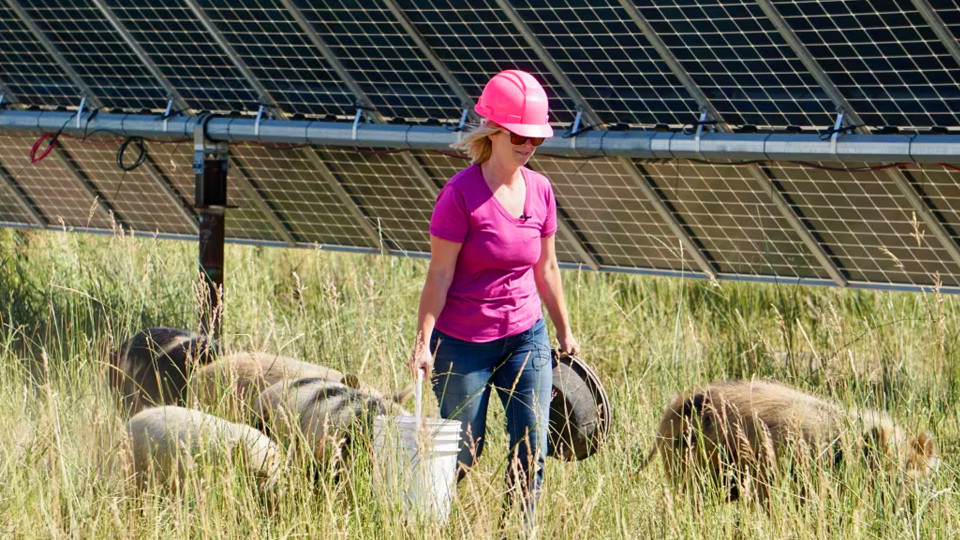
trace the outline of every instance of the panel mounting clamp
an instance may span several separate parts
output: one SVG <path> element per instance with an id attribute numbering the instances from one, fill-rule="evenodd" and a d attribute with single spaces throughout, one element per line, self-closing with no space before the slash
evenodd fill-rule
<path id="1" fill-rule="evenodd" d="M 706 110 L 702 110 L 699 119 L 695 133 L 695 140 L 698 153 L 700 148 L 700 141 L 704 126 L 707 124 L 708 114 Z"/>
<path id="2" fill-rule="evenodd" d="M 462 138 L 462 134 L 465 129 L 470 109 L 468 108 L 463 108 L 461 116 L 459 122 L 456 127 L 451 127 L 447 126 L 447 131 L 454 132 L 458 135 L 455 136 L 458 143 Z"/>
<path id="3" fill-rule="evenodd" d="M 163 125 L 162 130 L 165 134 L 168 130 L 168 120 L 173 114 L 174 98 L 169 98 L 162 119 Z"/>
<path id="4" fill-rule="evenodd" d="M 263 118 L 265 107 L 263 104 L 260 104 L 256 116 L 254 124 L 254 136 L 259 138 L 261 122 Z M 356 139 L 354 130 L 354 140 Z"/>
<path id="5" fill-rule="evenodd" d="M 584 110 L 580 107 L 577 107 L 574 120 L 571 126 L 561 137 L 570 139 L 570 147 L 575 150 L 576 147 L 576 137 L 581 131 L 580 127 Z"/>
<path id="6" fill-rule="evenodd" d="M 86 95 L 82 96 L 76 116 L 77 120 L 76 121 L 76 127 L 78 130 L 81 129 L 81 121 L 83 113 L 85 108 L 87 98 Z"/>
<path id="7" fill-rule="evenodd" d="M 844 113 L 840 111 L 835 122 L 834 126 L 833 131 L 830 138 L 831 142 L 831 147 L 830 152 L 835 155 L 837 152 L 837 143 L 843 122 L 844 117 Z"/>
<path id="8" fill-rule="evenodd" d="M 358 108 L 355 116 L 351 130 L 351 140 L 356 141 L 358 136 L 358 130 L 363 114 L 363 108 Z"/>
<path id="9" fill-rule="evenodd" d="M 713 132 L 715 128 L 712 124 L 716 123 L 708 120 L 708 110 L 702 109 L 694 136 L 695 150 L 696 154 L 700 156 L 701 159 L 704 159 L 701 150 L 701 135 L 702 137 L 706 125 L 710 124 L 709 132 Z"/>

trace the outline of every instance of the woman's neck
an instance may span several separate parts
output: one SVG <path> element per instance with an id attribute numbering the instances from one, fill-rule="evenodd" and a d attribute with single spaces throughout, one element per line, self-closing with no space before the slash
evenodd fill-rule
<path id="1" fill-rule="evenodd" d="M 501 159 L 497 159 L 493 156 L 488 160 L 480 165 L 484 178 L 496 185 L 510 185 L 517 181 L 522 181 L 522 176 L 519 170 L 520 166 L 515 163 L 511 163 Z"/>

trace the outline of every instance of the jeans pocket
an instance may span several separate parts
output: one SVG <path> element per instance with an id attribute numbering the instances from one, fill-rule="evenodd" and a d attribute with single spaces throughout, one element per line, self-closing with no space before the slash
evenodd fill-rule
<path id="1" fill-rule="evenodd" d="M 546 368 L 552 369 L 552 349 L 547 345 L 537 344 L 533 350 L 533 367 L 538 370 Z"/>

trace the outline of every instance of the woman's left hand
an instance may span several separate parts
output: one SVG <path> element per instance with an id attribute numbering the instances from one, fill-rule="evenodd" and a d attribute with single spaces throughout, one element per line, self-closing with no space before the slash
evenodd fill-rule
<path id="1" fill-rule="evenodd" d="M 561 354 L 565 353 L 572 356 L 578 356 L 580 352 L 578 342 L 571 332 L 568 331 L 558 336 L 559 346 L 559 351 Z"/>

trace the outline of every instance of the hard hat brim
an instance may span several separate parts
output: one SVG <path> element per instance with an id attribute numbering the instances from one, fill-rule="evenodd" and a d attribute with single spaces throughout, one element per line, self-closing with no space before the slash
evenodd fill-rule
<path id="1" fill-rule="evenodd" d="M 511 132 L 524 137 L 545 138 L 552 137 L 554 133 L 553 128 L 548 124 L 523 124 L 501 123 L 501 126 Z"/>

